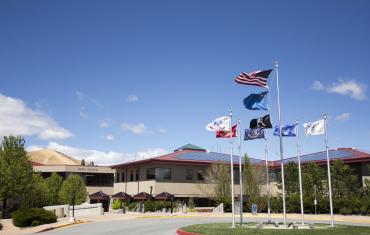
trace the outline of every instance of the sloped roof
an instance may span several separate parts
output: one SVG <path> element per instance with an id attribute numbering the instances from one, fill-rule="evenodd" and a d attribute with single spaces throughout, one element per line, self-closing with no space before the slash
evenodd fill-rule
<path id="1" fill-rule="evenodd" d="M 46 165 L 80 165 L 82 161 L 73 158 L 55 150 L 49 149 L 43 149 L 41 150 L 31 151 L 27 153 L 27 157 L 28 156 L 30 161 L 37 164 Z"/>
<path id="2" fill-rule="evenodd" d="M 190 144 L 187 144 L 181 147 L 174 150 L 174 152 L 178 151 L 187 150 L 204 151 L 206 151 L 206 150 L 200 147 L 189 143 Z"/>
<path id="3" fill-rule="evenodd" d="M 101 191 L 99 191 L 90 195 L 89 196 L 90 199 L 93 200 L 108 200 L 109 198 L 109 196 L 103 192 Z"/>
<path id="4" fill-rule="evenodd" d="M 351 162 L 370 161 L 370 153 L 366 151 L 362 150 L 359 150 L 351 148 L 340 148 L 336 149 L 333 149 L 329 150 L 329 155 L 330 161 L 336 160 L 338 159 L 342 160 L 347 163 Z M 326 151 L 322 151 L 320 152 L 313 153 L 309 154 L 306 154 L 301 156 L 301 162 L 304 164 L 313 161 L 317 163 L 326 163 Z M 284 163 L 293 162 L 298 162 L 298 158 L 296 157 L 290 157 L 292 158 L 288 158 L 284 159 Z M 273 165 L 278 166 L 280 165 L 281 161 L 277 160 L 279 161 L 274 161 Z"/>

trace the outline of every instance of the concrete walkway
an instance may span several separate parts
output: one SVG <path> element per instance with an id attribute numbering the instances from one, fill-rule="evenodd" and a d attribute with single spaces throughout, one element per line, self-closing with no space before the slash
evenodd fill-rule
<path id="1" fill-rule="evenodd" d="M 163 213 L 147 213 L 143 214 L 137 213 L 128 213 L 126 214 L 107 214 L 100 216 L 89 216 L 79 217 L 80 223 L 90 223 L 122 220 L 143 219 L 164 219 L 177 218 L 181 219 L 188 218 L 216 218 L 231 219 L 231 213 L 222 213 L 218 214 L 214 213 L 180 213 L 171 215 Z M 59 218 L 57 223 L 42 225 L 36 227 L 24 228 L 18 228 L 13 225 L 11 219 L 0 220 L 4 227 L 0 232 L 0 235 L 30 234 L 45 230 L 46 229 L 56 229 L 69 226 L 79 226 L 76 224 L 71 224 L 68 218 Z M 355 215 L 351 216 L 335 215 L 335 221 L 340 223 L 370 226 L 370 216 L 359 216 Z M 311 223 L 319 221 L 326 222 L 330 221 L 330 215 L 305 215 L 305 223 Z M 257 215 L 252 215 L 249 213 L 244 213 L 244 222 L 248 222 L 248 220 L 267 220 L 267 214 L 261 213 Z M 299 222 L 300 220 L 300 214 L 288 214 L 287 219 Z M 272 220 L 282 221 L 282 214 L 272 214 Z M 239 221 L 239 217 L 237 214 L 236 219 L 237 224 Z"/>

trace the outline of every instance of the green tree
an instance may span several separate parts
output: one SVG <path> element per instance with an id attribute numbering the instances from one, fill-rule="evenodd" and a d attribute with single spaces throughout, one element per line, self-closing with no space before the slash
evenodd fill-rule
<path id="1" fill-rule="evenodd" d="M 316 186 L 316 193 L 317 195 L 321 195 L 325 194 L 327 178 L 326 171 L 321 167 L 312 161 L 302 168 L 302 181 L 303 191 L 305 196 L 314 196 L 314 191 Z"/>
<path id="2" fill-rule="evenodd" d="M 299 184 L 298 177 L 299 179 L 298 168 L 298 164 L 292 161 L 287 163 L 284 168 L 285 184 L 286 195 L 296 194 L 299 193 Z M 281 189 L 282 189 L 281 178 L 281 172 L 279 172 L 277 177 L 278 181 L 278 188 Z"/>
<path id="3" fill-rule="evenodd" d="M 21 199 L 24 192 L 28 192 L 32 188 L 33 174 L 33 169 L 31 163 L 28 159 L 24 147 L 25 142 L 22 136 L 9 136 L 4 138 L 0 147 L 0 197 L 2 200 L 2 209 L 5 214 L 7 210 L 7 201 L 10 199 Z"/>
<path id="4" fill-rule="evenodd" d="M 262 197 L 261 194 L 261 186 L 266 184 L 266 179 L 264 167 L 263 165 L 252 165 L 250 162 L 248 155 L 245 155 L 244 159 L 243 176 L 243 189 L 246 195 L 248 195 L 248 204 L 247 208 L 250 208 L 251 204 L 257 204 L 257 206 L 260 211 L 264 209 L 266 206 L 266 197 Z"/>
<path id="5" fill-rule="evenodd" d="M 354 195 L 356 194 L 359 187 L 358 188 L 358 183 L 356 177 L 353 173 L 353 170 L 346 164 L 344 164 L 344 162 L 340 160 L 335 160 L 332 165 L 331 168 L 332 187 L 333 197 L 335 199 L 349 199 Z"/>
<path id="6" fill-rule="evenodd" d="M 51 205 L 55 205 L 59 204 L 59 192 L 61 188 L 63 183 L 63 179 L 62 178 L 58 173 L 54 172 L 53 172 L 50 177 L 46 179 L 47 186 L 49 191 L 50 196 L 49 200 L 50 198 L 49 204 Z"/>
<path id="7" fill-rule="evenodd" d="M 39 172 L 35 172 L 32 177 L 32 187 L 27 191 L 23 193 L 21 207 L 26 208 L 42 207 L 50 204 L 50 194 L 47 182 L 43 178 Z"/>
<path id="8" fill-rule="evenodd" d="M 68 180 L 64 181 L 60 190 L 59 193 L 60 202 L 66 204 L 70 204 L 70 206 L 73 202 L 73 195 L 75 195 L 75 204 L 78 205 L 86 201 L 87 193 L 85 185 L 82 178 L 80 176 L 76 175 L 71 175 L 66 179 Z"/>

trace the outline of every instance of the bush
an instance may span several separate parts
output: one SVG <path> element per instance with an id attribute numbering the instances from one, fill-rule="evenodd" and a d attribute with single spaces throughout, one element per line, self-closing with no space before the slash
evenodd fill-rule
<path id="1" fill-rule="evenodd" d="M 129 211 L 133 211 L 136 207 L 138 203 L 137 202 L 133 202 L 128 205 L 128 209 Z"/>
<path id="2" fill-rule="evenodd" d="M 53 223 L 57 221 L 57 217 L 54 213 L 50 211 L 46 211 L 45 209 L 37 208 L 23 208 L 25 209 L 20 209 L 12 213 L 13 224 L 18 227 L 25 227 L 32 226 L 33 222 L 35 221 L 39 221 L 39 225 L 44 224 Z"/>
<path id="3" fill-rule="evenodd" d="M 352 214 L 352 209 L 347 207 L 343 207 L 345 208 L 341 208 L 339 212 L 341 213 L 339 214 L 348 215 Z"/>
<path id="4" fill-rule="evenodd" d="M 31 226 L 34 227 L 40 225 L 40 221 L 38 220 L 34 220 L 33 222 L 32 220 Z"/>
<path id="5" fill-rule="evenodd" d="M 117 210 L 118 209 L 122 209 L 122 201 L 119 199 L 115 199 L 114 201 L 113 199 L 112 209 Z"/>

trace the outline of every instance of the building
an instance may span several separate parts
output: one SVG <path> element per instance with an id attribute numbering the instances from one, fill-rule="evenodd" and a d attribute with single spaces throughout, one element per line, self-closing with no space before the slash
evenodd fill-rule
<path id="1" fill-rule="evenodd" d="M 129 162 L 112 166 L 116 171 L 114 187 L 114 193 L 123 192 L 133 195 L 142 192 L 146 192 L 155 196 L 163 192 L 167 192 L 173 194 L 177 200 L 186 200 L 191 197 L 194 197 L 197 205 L 207 206 L 213 204 L 209 198 L 213 185 L 207 184 L 204 180 L 204 175 L 206 170 L 212 163 L 221 162 L 228 164 L 230 163 L 230 155 L 220 153 L 208 152 L 204 149 L 194 145 L 189 144 L 174 150 L 174 152 L 166 155 L 138 161 Z M 239 175 L 238 171 L 239 157 L 234 155 L 235 171 L 236 194 L 239 192 Z M 251 164 L 256 164 L 261 162 L 261 160 L 255 159 L 251 159 Z"/>
<path id="2" fill-rule="evenodd" d="M 111 167 L 103 166 L 81 165 L 81 161 L 68 156 L 55 150 L 45 149 L 30 152 L 27 154 L 33 166 L 34 171 L 40 172 L 44 178 L 48 177 L 54 172 L 58 173 L 64 179 L 68 178 L 69 175 L 74 174 L 81 176 L 85 183 L 88 193 L 91 194 L 101 191 L 109 195 L 113 195 L 113 187 L 114 175 L 115 171 Z"/>
<path id="3" fill-rule="evenodd" d="M 155 196 L 163 192 L 167 192 L 173 194 L 177 200 L 186 200 L 191 197 L 194 197 L 197 205 L 206 206 L 212 204 L 212 200 L 209 200 L 211 191 L 213 186 L 206 183 L 203 176 L 207 168 L 213 163 L 219 162 L 230 163 L 230 155 L 221 153 L 207 152 L 206 150 L 191 144 L 189 144 L 177 149 L 172 153 L 165 155 L 143 160 L 128 162 L 112 166 L 116 171 L 114 187 L 114 193 L 123 192 L 132 195 L 142 192 L 146 192 Z M 338 159 L 342 160 L 351 167 L 358 178 L 360 183 L 366 178 L 370 178 L 369 170 L 370 162 L 370 155 L 367 151 L 362 151 L 350 148 L 338 148 L 329 151 L 331 161 Z M 326 151 L 301 156 L 303 166 L 312 160 L 326 168 Z M 235 195 L 239 195 L 239 172 L 238 168 L 239 162 L 239 156 L 234 156 Z M 280 161 L 269 161 L 269 166 L 273 174 L 280 170 Z M 264 164 L 263 160 L 251 158 L 250 160 L 251 164 Z M 297 161 L 296 157 L 285 159 L 285 163 L 292 161 Z"/>

